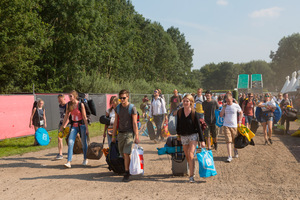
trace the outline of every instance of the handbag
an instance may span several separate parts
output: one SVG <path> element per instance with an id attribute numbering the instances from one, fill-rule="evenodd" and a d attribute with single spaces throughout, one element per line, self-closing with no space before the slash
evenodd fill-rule
<path id="1" fill-rule="evenodd" d="M 197 159 L 199 164 L 199 173 L 200 177 L 204 177 L 204 178 L 213 176 L 217 175 L 217 172 L 215 168 L 212 151 L 210 150 L 208 151 L 204 148 L 202 148 L 201 152 L 196 154 L 197 155 Z"/>

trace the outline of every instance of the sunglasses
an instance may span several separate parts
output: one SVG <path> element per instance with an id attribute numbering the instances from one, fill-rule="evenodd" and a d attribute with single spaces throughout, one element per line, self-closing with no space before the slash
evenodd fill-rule
<path id="1" fill-rule="evenodd" d="M 127 99 L 125 98 L 127 97 L 121 97 L 118 99 L 123 100 Z"/>
<path id="2" fill-rule="evenodd" d="M 74 96 L 70 95 L 68 96 L 71 98 Z"/>
<path id="3" fill-rule="evenodd" d="M 248 95 L 248 97 L 252 97 L 254 96 Z"/>
<path id="4" fill-rule="evenodd" d="M 271 97 L 268 95 L 264 96 L 267 97 Z"/>
<path id="5" fill-rule="evenodd" d="M 154 93 L 159 93 L 156 91 L 154 91 Z"/>

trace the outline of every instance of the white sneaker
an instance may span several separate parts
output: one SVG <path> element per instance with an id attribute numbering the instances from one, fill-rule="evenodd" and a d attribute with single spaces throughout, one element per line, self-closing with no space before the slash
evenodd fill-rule
<path id="1" fill-rule="evenodd" d="M 88 159 L 84 159 L 82 165 L 86 166 L 88 163 Z"/>
<path id="2" fill-rule="evenodd" d="M 228 157 L 227 162 L 231 162 L 232 161 L 232 157 Z"/>
<path id="3" fill-rule="evenodd" d="M 239 157 L 238 154 L 238 150 L 234 150 L 234 158 L 238 158 Z"/>
<path id="4" fill-rule="evenodd" d="M 71 166 L 70 162 L 67 163 L 63 165 L 67 168 L 71 168 Z"/>

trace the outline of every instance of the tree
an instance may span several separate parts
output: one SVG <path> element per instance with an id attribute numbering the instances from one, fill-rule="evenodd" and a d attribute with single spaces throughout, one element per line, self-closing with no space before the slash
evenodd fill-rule
<path id="1" fill-rule="evenodd" d="M 279 88 L 280 88 L 282 87 L 285 81 L 285 77 L 300 69 L 300 33 L 296 33 L 291 35 L 290 36 L 284 37 L 279 41 L 278 46 L 279 46 L 276 52 L 271 51 L 270 58 L 272 59 L 271 66 L 272 70 L 276 73 L 274 79 L 277 80 L 273 83 Z"/>
<path id="2" fill-rule="evenodd" d="M 36 64 L 36 62 L 42 59 L 42 53 L 51 43 L 50 37 L 52 33 L 50 27 L 42 21 L 39 15 L 41 8 L 38 0 L 2 0 L 0 3 L 0 49 L 0 80 L 1 84 L 0 89 L 0 93 L 19 92 L 27 92 L 31 91 L 32 85 L 36 80 L 40 78 L 39 68 Z"/>

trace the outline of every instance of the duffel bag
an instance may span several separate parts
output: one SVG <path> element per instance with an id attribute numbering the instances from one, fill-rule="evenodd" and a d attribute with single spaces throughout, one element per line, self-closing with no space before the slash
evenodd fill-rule
<path id="1" fill-rule="evenodd" d="M 103 153 L 102 148 L 103 150 L 103 142 L 102 144 L 100 143 L 92 142 L 94 143 L 92 143 L 88 145 L 87 154 L 87 158 L 90 159 L 98 160 L 102 157 Z"/>
<path id="2" fill-rule="evenodd" d="M 101 124 L 110 125 L 111 118 L 106 116 L 107 115 L 102 115 L 99 119 L 99 121 Z"/>

